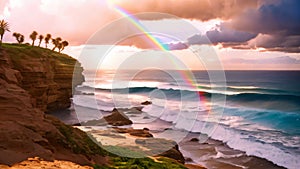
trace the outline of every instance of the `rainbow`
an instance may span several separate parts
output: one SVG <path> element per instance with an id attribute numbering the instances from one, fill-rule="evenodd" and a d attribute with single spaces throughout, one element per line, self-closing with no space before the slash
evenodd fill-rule
<path id="1" fill-rule="evenodd" d="M 148 39 L 156 46 L 161 50 L 164 51 L 168 51 L 170 50 L 168 46 L 168 45 L 163 44 L 160 40 L 147 31 L 147 30 L 139 21 L 135 16 L 131 14 L 127 11 L 119 6 L 113 4 L 114 9 L 120 14 L 124 17 L 125 17 L 137 28 L 144 34 L 145 34 Z M 181 76 L 190 87 L 197 89 L 201 88 L 201 86 L 197 86 L 199 85 L 191 79 L 194 79 L 192 73 L 189 73 L 189 71 L 179 71 L 179 72 Z M 200 101 L 202 101 L 202 103 L 206 103 L 206 99 L 203 93 L 203 92 L 196 90 L 198 94 Z M 181 69 L 180 68 L 176 62 L 171 58 L 170 59 L 175 66 L 179 69 Z M 208 106 L 205 104 L 205 108 L 206 107 Z M 210 107 L 208 110 L 209 110 L 210 113 Z"/>
<path id="2" fill-rule="evenodd" d="M 168 46 L 163 44 L 160 40 L 155 37 L 150 33 L 147 30 L 139 21 L 135 16 L 129 13 L 129 12 L 122 8 L 116 5 L 114 5 L 114 9 L 120 14 L 125 17 L 137 28 L 148 37 L 149 41 L 150 39 L 152 43 L 160 49 L 164 51 L 168 51 L 169 50 Z"/>

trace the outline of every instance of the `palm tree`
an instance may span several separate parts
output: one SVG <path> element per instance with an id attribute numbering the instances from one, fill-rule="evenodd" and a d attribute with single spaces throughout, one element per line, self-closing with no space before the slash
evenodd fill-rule
<path id="1" fill-rule="evenodd" d="M 51 39 L 51 34 L 47 34 L 45 38 L 45 42 L 46 46 L 46 49 L 48 44 L 49 44 L 49 40 Z"/>
<path id="2" fill-rule="evenodd" d="M 52 39 L 52 42 L 54 46 L 52 50 L 54 51 L 58 46 L 59 45 L 61 40 L 63 40 L 59 37 L 58 37 L 54 39 Z"/>
<path id="3" fill-rule="evenodd" d="M 19 44 L 23 43 L 24 41 L 24 35 L 20 34 L 21 33 L 14 32 L 13 35 L 16 39 Z"/>
<path id="4" fill-rule="evenodd" d="M 35 31 L 33 31 L 30 35 L 30 39 L 32 39 L 32 46 L 34 46 L 34 43 L 37 38 L 38 33 Z"/>
<path id="5" fill-rule="evenodd" d="M 53 52 L 57 46 L 57 42 L 56 39 L 52 39 L 52 42 L 54 46 L 52 49 Z"/>
<path id="6" fill-rule="evenodd" d="M 5 32 L 6 31 L 10 32 L 9 28 L 9 24 L 2 19 L 0 22 L 0 45 L 1 47 L 2 43 L 3 36 Z"/>
<path id="7" fill-rule="evenodd" d="M 70 44 L 66 41 L 63 41 L 62 43 L 62 47 L 61 51 L 64 50 L 65 47 L 69 45 Z"/>
<path id="8" fill-rule="evenodd" d="M 39 45 L 38 45 L 40 48 L 41 43 L 44 38 L 44 36 L 43 35 L 39 35 L 39 39 L 38 37 L 39 41 Z"/>
<path id="9" fill-rule="evenodd" d="M 62 43 L 58 43 L 57 47 L 59 51 L 59 53 L 60 53 L 63 47 Z"/>

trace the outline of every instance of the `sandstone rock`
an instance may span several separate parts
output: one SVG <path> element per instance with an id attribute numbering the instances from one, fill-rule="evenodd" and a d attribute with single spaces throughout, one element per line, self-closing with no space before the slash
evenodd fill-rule
<path id="1" fill-rule="evenodd" d="M 150 101 L 145 101 L 140 104 L 142 105 L 149 105 L 153 103 Z"/>
<path id="2" fill-rule="evenodd" d="M 16 53 L 16 49 L 12 48 L 8 48 L 1 52 L 2 58 L 6 57 L 7 68 L 5 68 L 1 71 L 6 78 L 5 80 L 10 83 L 18 84 L 22 88 L 29 92 L 32 97 L 33 104 L 38 108 L 44 112 L 49 112 L 70 107 L 73 87 L 81 83 L 84 79 L 81 73 L 83 69 L 77 61 L 69 56 L 62 54 L 58 54 L 41 49 L 31 48 L 33 49 L 24 49 Z M 15 56 L 13 55 L 22 55 L 20 56 Z"/>
<path id="3" fill-rule="evenodd" d="M 119 128 L 115 127 L 113 128 L 116 132 L 121 133 L 128 133 L 133 136 L 142 137 L 152 137 L 154 136 L 150 133 L 149 129 L 146 128 L 142 129 L 125 128 Z"/>
<path id="4" fill-rule="evenodd" d="M 192 164 L 185 164 L 184 166 L 188 168 L 189 169 L 206 169 L 206 168 L 200 165 Z"/>
<path id="5" fill-rule="evenodd" d="M 185 163 L 185 160 L 181 152 L 179 151 L 177 143 L 171 140 L 168 140 L 160 138 L 143 138 L 139 139 L 136 139 L 135 142 L 136 144 L 140 144 L 144 147 L 145 147 L 151 151 L 150 155 L 151 154 L 157 156 L 162 156 L 174 159 L 180 163 Z"/>
<path id="6" fill-rule="evenodd" d="M 153 137 L 153 136 L 149 131 L 149 130 L 140 129 L 136 129 L 129 132 L 129 134 L 133 136 L 144 137 Z"/>
<path id="7" fill-rule="evenodd" d="M 114 126 L 119 126 L 128 125 L 132 124 L 132 122 L 123 112 L 119 111 L 115 108 L 114 108 L 111 114 L 112 115 L 105 116 L 104 118 L 107 123 Z"/>
<path id="8" fill-rule="evenodd" d="M 194 142 L 198 142 L 200 140 L 197 138 L 193 138 L 189 141 Z"/>
<path id="9" fill-rule="evenodd" d="M 48 50 L 35 47 L 27 48 L 23 48 L 19 47 L 15 49 L 12 44 L 13 47 L 0 49 L 0 141 L 0 164 L 12 165 L 25 160 L 30 157 L 40 157 L 46 160 L 52 160 L 56 159 L 72 161 L 81 164 L 90 164 L 95 163 L 102 164 L 107 163 L 106 157 L 102 157 L 107 153 L 102 149 L 89 138 L 87 134 L 64 124 L 52 116 L 43 113 L 45 112 L 62 109 L 69 107 L 72 90 L 72 86 L 73 70 L 77 60 L 62 54 L 54 53 Z M 74 86 L 83 80 L 82 74 L 75 78 Z"/>
<path id="10" fill-rule="evenodd" d="M 71 162 L 67 161 L 56 160 L 54 161 L 44 161 L 43 159 L 36 157 L 34 158 L 28 158 L 27 160 L 23 161 L 20 163 L 16 164 L 11 167 L 3 165 L 1 166 L 0 164 L 0 168 L 3 169 L 36 169 L 40 168 L 51 169 L 89 169 L 93 169 L 93 167 L 87 166 L 81 166 Z"/>
<path id="11" fill-rule="evenodd" d="M 186 157 L 188 158 L 185 158 L 185 162 L 193 162 L 193 161 L 190 157 Z"/>

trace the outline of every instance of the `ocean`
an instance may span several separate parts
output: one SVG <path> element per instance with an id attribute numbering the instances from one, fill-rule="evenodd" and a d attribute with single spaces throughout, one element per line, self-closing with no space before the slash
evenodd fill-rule
<path id="1" fill-rule="evenodd" d="M 280 166 L 293 169 L 300 167 L 300 71 L 224 71 L 225 79 L 210 78 L 218 71 L 201 71 L 149 70 L 138 71 L 128 70 L 116 71 L 109 70 L 105 71 L 84 71 L 86 82 L 77 87 L 73 100 L 75 111 L 80 122 L 95 119 L 100 119 L 115 107 L 122 108 L 139 107 L 143 101 L 151 101 L 153 104 L 145 105 L 143 109 L 144 113 L 140 115 L 127 115 L 134 122 L 133 126 L 146 126 L 159 133 L 155 137 L 166 137 L 179 142 L 189 133 L 202 133 L 200 140 L 204 142 L 209 137 L 223 142 L 233 149 L 244 151 L 248 155 L 264 158 Z M 173 133 L 167 132 L 171 130 Z"/>

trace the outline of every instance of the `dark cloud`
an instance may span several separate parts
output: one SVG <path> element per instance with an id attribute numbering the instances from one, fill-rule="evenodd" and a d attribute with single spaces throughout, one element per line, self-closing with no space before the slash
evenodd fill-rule
<path id="1" fill-rule="evenodd" d="M 296 53 L 300 52 L 300 9 L 299 11 L 300 4 L 300 0 L 278 0 L 271 3 L 269 2 L 264 4 L 257 10 L 253 9 L 249 9 L 241 15 L 232 19 L 232 21 L 225 23 L 225 25 L 237 30 L 241 31 L 245 31 L 253 33 L 259 34 L 256 38 L 249 41 L 248 46 L 236 45 L 238 46 L 231 46 L 234 48 L 264 48 L 268 51 L 280 51 Z"/>
<path id="2" fill-rule="evenodd" d="M 236 49 L 252 49 L 263 48 L 262 51 L 278 51 L 294 53 L 300 52 L 300 9 L 299 11 L 300 4 L 300 0 L 261 0 L 259 8 L 247 8 L 239 15 L 232 15 L 231 19 L 230 21 L 226 21 L 219 25 L 214 29 L 209 31 L 204 35 L 197 34 L 187 39 L 188 45 L 203 44 L 222 44 L 223 48 L 230 47 Z"/>
<path id="3" fill-rule="evenodd" d="M 241 31 L 234 30 L 229 28 L 223 24 L 219 25 L 214 29 L 207 32 L 206 32 L 205 36 L 203 35 L 195 35 L 191 37 L 188 39 L 188 43 L 191 45 L 200 44 L 213 44 L 222 43 L 227 44 L 225 43 L 234 44 L 239 44 L 246 42 L 251 39 L 252 39 L 257 36 L 257 35 L 258 34 Z"/>
<path id="4" fill-rule="evenodd" d="M 299 11 L 300 4 L 300 0 L 281 0 L 271 4 L 270 3 L 264 4 L 258 9 L 249 9 L 241 15 L 236 17 L 230 22 L 228 22 L 229 25 L 238 30 L 246 31 L 255 33 L 270 34 L 298 35 L 300 34 L 300 24 L 299 20 L 300 16 L 300 9 Z"/>
<path id="5" fill-rule="evenodd" d="M 255 33 L 251 33 L 243 31 L 239 31 L 233 30 L 228 28 L 223 25 L 221 25 L 220 28 L 220 30 L 216 29 L 209 31 L 206 33 L 207 37 L 211 40 L 212 43 L 225 42 L 245 42 L 255 37 L 256 37 L 257 34 Z"/>
<path id="6" fill-rule="evenodd" d="M 300 52 L 299 48 L 300 46 L 300 35 L 292 35 L 288 36 L 275 34 L 259 34 L 255 39 L 251 40 L 248 42 L 248 46 L 251 48 L 255 48 L 260 47 L 264 48 L 267 50 L 279 51 L 292 52 Z"/>

